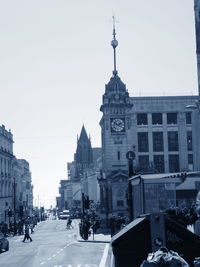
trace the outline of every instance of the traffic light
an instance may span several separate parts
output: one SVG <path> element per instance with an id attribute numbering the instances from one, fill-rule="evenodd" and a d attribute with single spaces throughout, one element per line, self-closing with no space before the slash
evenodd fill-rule
<path id="1" fill-rule="evenodd" d="M 12 217 L 12 210 L 8 210 L 8 217 Z"/>
<path id="2" fill-rule="evenodd" d="M 84 207 L 85 209 L 89 209 L 89 197 L 87 195 L 86 198 L 84 200 Z"/>
<path id="3" fill-rule="evenodd" d="M 23 206 L 20 206 L 19 209 L 19 215 L 22 219 L 24 211 L 23 209 Z"/>

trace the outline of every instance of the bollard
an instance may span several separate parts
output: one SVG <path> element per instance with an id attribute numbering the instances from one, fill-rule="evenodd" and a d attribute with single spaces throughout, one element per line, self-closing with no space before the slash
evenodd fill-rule
<path id="1" fill-rule="evenodd" d="M 194 263 L 193 261 L 194 267 L 200 267 L 200 257 L 196 257 L 198 258 L 195 258 Z"/>

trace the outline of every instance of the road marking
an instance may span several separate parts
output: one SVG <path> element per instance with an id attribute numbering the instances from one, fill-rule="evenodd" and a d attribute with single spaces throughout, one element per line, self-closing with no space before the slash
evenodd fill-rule
<path id="1" fill-rule="evenodd" d="M 114 257 L 112 252 L 111 257 L 111 261 L 110 266 L 113 267 Z"/>
<path id="2" fill-rule="evenodd" d="M 40 265 L 46 264 L 45 263 L 45 262 L 41 262 Z"/>
<path id="3" fill-rule="evenodd" d="M 48 260 L 51 260 L 51 257 L 49 257 Z"/>
<path id="4" fill-rule="evenodd" d="M 56 257 L 55 253 L 53 256 L 52 254 L 52 257 Z"/>
<path id="5" fill-rule="evenodd" d="M 106 244 L 103 254 L 102 258 L 101 259 L 101 263 L 100 261 L 99 267 L 105 267 L 107 257 L 109 248 L 109 244 Z"/>

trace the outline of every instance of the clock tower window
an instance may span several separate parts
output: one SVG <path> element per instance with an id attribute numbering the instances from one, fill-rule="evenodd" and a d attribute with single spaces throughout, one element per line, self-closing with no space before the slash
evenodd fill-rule
<path id="1" fill-rule="evenodd" d="M 120 151 L 118 151 L 117 156 L 118 156 L 118 160 L 122 159 L 121 158 L 121 154 Z"/>

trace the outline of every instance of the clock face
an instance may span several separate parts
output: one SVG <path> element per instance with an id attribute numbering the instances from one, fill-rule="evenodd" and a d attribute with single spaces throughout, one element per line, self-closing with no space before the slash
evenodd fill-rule
<path id="1" fill-rule="evenodd" d="M 124 132 L 125 130 L 125 121 L 124 119 L 116 118 L 115 119 L 111 119 L 111 131 L 118 132 Z"/>

